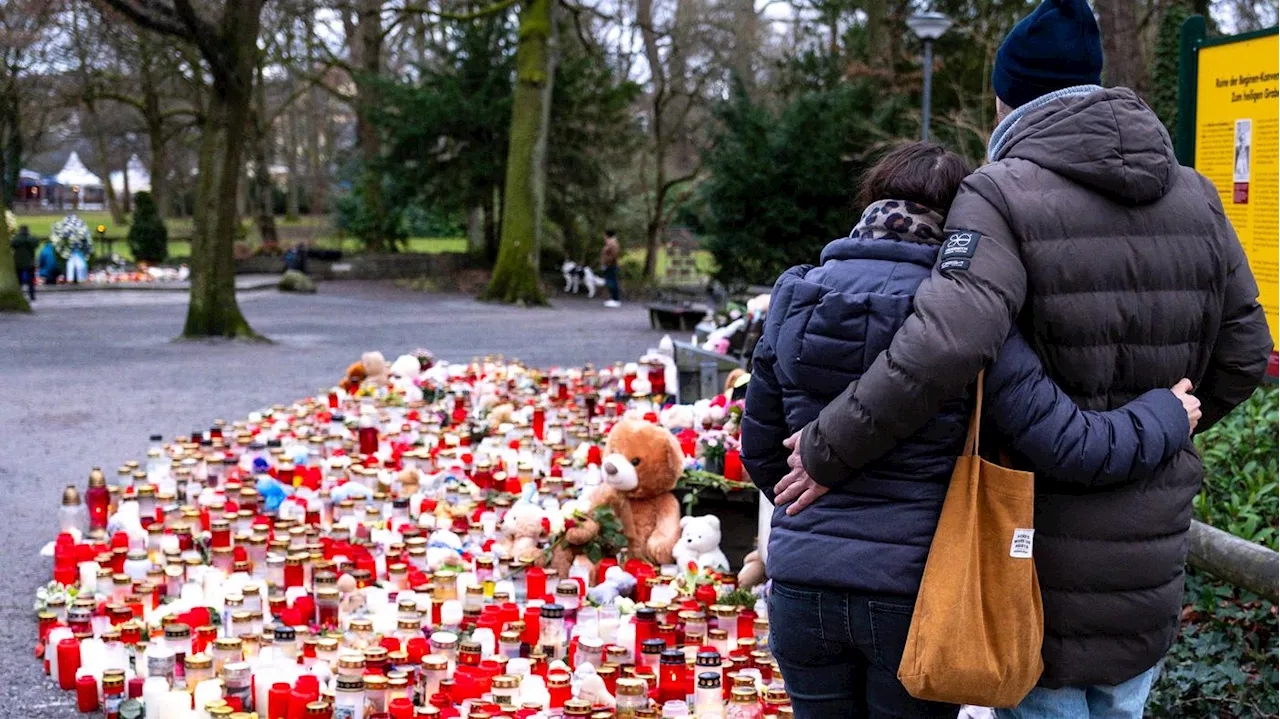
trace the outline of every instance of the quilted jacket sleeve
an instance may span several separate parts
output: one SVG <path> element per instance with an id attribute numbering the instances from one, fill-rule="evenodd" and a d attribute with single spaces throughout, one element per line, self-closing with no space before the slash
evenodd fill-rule
<path id="1" fill-rule="evenodd" d="M 774 496 L 774 487 L 788 471 L 787 462 L 790 452 L 782 444 L 791 434 L 786 423 L 781 390 L 775 371 L 776 359 L 771 342 L 767 335 L 757 344 L 753 357 L 751 378 L 747 390 L 741 429 L 741 453 L 744 467 L 755 484 L 772 503 Z"/>
<path id="2" fill-rule="evenodd" d="M 1273 345 L 1263 309 L 1258 301 L 1259 290 L 1237 236 L 1229 221 L 1222 212 L 1216 193 L 1210 195 L 1225 240 L 1227 268 L 1222 320 L 1205 375 L 1194 391 L 1202 401 L 1203 416 L 1197 427 L 1197 433 L 1207 430 L 1252 394 L 1263 377 Z"/>
<path id="3" fill-rule="evenodd" d="M 995 427 L 1013 450 L 1029 461 L 1038 476 L 1065 483 L 1088 486 L 1117 484 L 1150 476 L 1159 465 L 1182 449 L 1189 440 L 1190 428 L 1185 409 L 1170 389 L 1153 390 L 1112 411 L 1084 411 L 1045 374 L 1042 363 L 1024 338 L 1017 332 L 1012 332 L 986 376 L 984 419 Z"/>
<path id="4" fill-rule="evenodd" d="M 1007 221 L 1008 211 L 1002 194 L 991 179 L 980 171 L 966 179 L 948 217 L 948 228 L 938 266 L 915 294 L 914 311 L 894 337 L 888 349 L 879 355 L 860 379 L 852 383 L 805 428 L 801 441 L 803 465 L 813 480 L 828 487 L 839 486 L 934 416 L 944 401 L 960 396 L 982 368 L 995 359 L 1025 298 L 1027 281 L 1021 258 Z M 948 257 L 948 247 L 966 240 L 959 254 Z"/>

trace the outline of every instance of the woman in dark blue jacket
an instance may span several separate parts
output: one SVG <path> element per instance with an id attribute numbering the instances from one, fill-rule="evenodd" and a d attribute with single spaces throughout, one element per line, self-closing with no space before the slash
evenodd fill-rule
<path id="1" fill-rule="evenodd" d="M 793 515 L 776 507 L 769 542 L 771 644 L 799 718 L 882 717 L 955 717 L 958 707 L 914 700 L 896 679 L 916 594 L 955 460 L 962 449 L 973 397 L 944 403 L 930 423 L 847 482 Z M 935 145 L 916 143 L 890 154 L 868 174 L 862 191 L 867 208 L 850 236 L 827 244 L 818 266 L 804 265 L 787 270 L 776 282 L 763 335 L 755 350 L 742 427 L 742 457 L 751 478 L 772 502 L 774 486 L 787 474 L 790 451 L 782 444 L 863 373 L 911 314 L 914 293 L 938 261 L 944 216 L 968 170 L 961 159 Z M 1194 398 L 1184 401 L 1171 390 L 1154 390 L 1111 412 L 1082 412 L 1045 374 L 1038 357 L 1015 330 L 986 374 L 983 420 L 988 438 L 1018 455 L 1037 471 L 1039 480 L 1098 485 L 1147 475 L 1189 441 Z"/>

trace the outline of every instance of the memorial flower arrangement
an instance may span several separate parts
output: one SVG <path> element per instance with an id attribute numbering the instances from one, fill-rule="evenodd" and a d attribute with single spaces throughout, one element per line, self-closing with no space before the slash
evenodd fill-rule
<path id="1" fill-rule="evenodd" d="M 74 214 L 69 214 L 64 218 L 54 223 L 50 232 L 50 240 L 58 254 L 65 259 L 70 257 L 75 251 L 87 258 L 91 255 L 93 244 L 89 228 L 83 219 Z"/>

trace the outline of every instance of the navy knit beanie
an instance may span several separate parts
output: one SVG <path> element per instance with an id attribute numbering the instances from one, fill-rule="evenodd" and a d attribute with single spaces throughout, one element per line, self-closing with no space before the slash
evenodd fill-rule
<path id="1" fill-rule="evenodd" d="M 1103 57 L 1099 28 L 1087 0 L 1045 0 L 1033 13 L 1019 22 L 1006 38 L 997 52 L 992 79 L 995 94 L 1007 105 L 1016 108 L 1050 92 L 1077 85 L 1100 84 Z"/>

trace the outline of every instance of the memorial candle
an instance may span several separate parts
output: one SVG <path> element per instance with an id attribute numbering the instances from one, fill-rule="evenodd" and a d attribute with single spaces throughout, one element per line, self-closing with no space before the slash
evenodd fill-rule
<path id="1" fill-rule="evenodd" d="M 105 477 L 100 468 L 95 467 L 90 474 L 85 500 L 89 515 L 89 529 L 106 531 L 108 518 L 109 494 Z"/>
<path id="2" fill-rule="evenodd" d="M 96 712 L 99 706 L 97 682 L 93 676 L 87 674 L 77 678 L 76 683 L 77 707 L 78 711 L 82 713 Z"/>
<path id="3" fill-rule="evenodd" d="M 57 677 L 60 688 L 65 691 L 70 691 L 76 689 L 76 675 L 81 663 L 80 641 L 72 637 L 61 639 L 56 646 L 57 660 Z"/>

